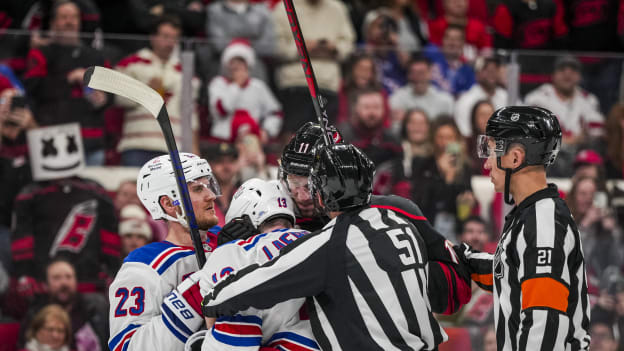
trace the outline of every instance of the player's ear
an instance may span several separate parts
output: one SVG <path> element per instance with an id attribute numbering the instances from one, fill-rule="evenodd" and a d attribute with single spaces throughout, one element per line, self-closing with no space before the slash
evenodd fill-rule
<path id="1" fill-rule="evenodd" d="M 164 195 L 159 198 L 159 203 L 164 212 L 169 215 L 175 217 L 176 206 L 174 206 L 172 200 L 167 196 Z"/>

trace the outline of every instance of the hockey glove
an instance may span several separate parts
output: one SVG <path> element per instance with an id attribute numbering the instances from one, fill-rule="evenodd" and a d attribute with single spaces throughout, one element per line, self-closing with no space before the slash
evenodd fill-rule
<path id="1" fill-rule="evenodd" d="M 204 322 L 201 310 L 201 302 L 202 298 L 199 289 L 199 277 L 198 273 L 193 273 L 179 284 L 178 287 L 166 296 L 161 306 L 163 320 L 174 328 L 186 338 L 190 337 L 192 334 L 200 329 Z"/>
<path id="2" fill-rule="evenodd" d="M 248 238 L 259 233 L 257 229 L 253 224 L 250 219 L 248 215 L 243 215 L 242 217 L 238 217 L 233 219 L 222 228 L 218 236 L 217 241 L 218 246 L 233 240 L 243 239 L 243 240 Z"/>
<path id="3" fill-rule="evenodd" d="M 454 249 L 461 261 L 467 266 L 470 273 L 470 277 L 481 289 L 492 292 L 493 288 L 493 263 L 494 255 L 488 253 L 475 250 L 469 245 L 463 242 L 462 244 L 454 247 Z"/>

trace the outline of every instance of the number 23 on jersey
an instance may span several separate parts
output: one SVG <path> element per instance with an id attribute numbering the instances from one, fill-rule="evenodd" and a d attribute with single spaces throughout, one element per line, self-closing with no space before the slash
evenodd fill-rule
<path id="1" fill-rule="evenodd" d="M 115 297 L 120 299 L 117 306 L 115 310 L 115 317 L 123 317 L 128 315 L 128 312 L 132 316 L 137 316 L 142 314 L 144 310 L 145 290 L 141 287 L 135 287 L 131 289 L 123 287 L 125 288 L 119 288 L 115 293 Z"/>

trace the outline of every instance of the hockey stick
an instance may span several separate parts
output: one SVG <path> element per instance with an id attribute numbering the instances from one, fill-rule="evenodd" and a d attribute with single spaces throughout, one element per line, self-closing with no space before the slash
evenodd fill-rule
<path id="1" fill-rule="evenodd" d="M 321 128 L 325 145 L 329 145 L 333 143 L 332 135 L 327 131 L 329 124 L 326 108 L 326 99 L 320 95 L 319 89 L 305 42 L 294 6 L 293 0 L 283 0 L 286 12 L 299 55 L 301 64 L 307 81 L 308 89 L 312 99 L 316 115 Z"/>
<path id="2" fill-rule="evenodd" d="M 206 260 L 201 239 L 187 186 L 176 143 L 164 101 L 160 94 L 145 84 L 119 72 L 99 66 L 94 66 L 87 69 L 84 75 L 84 84 L 91 88 L 122 96 L 139 104 L 149 111 L 157 120 L 164 136 L 174 171 L 178 188 L 183 204 L 184 213 L 189 226 L 197 261 L 201 270 Z M 179 206 L 179 201 L 175 200 L 174 204 Z"/>

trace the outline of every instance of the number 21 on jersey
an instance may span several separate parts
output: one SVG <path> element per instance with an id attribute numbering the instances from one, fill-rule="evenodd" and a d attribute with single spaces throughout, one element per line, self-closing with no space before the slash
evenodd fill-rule
<path id="1" fill-rule="evenodd" d="M 128 315 L 128 312 L 132 316 L 137 316 L 143 313 L 144 309 L 145 290 L 141 287 L 135 287 L 130 290 L 126 288 L 119 288 L 115 293 L 115 297 L 120 299 L 118 304 L 115 310 L 115 317 L 123 317 Z M 127 300 L 131 300 L 130 304 L 126 304 Z"/>

